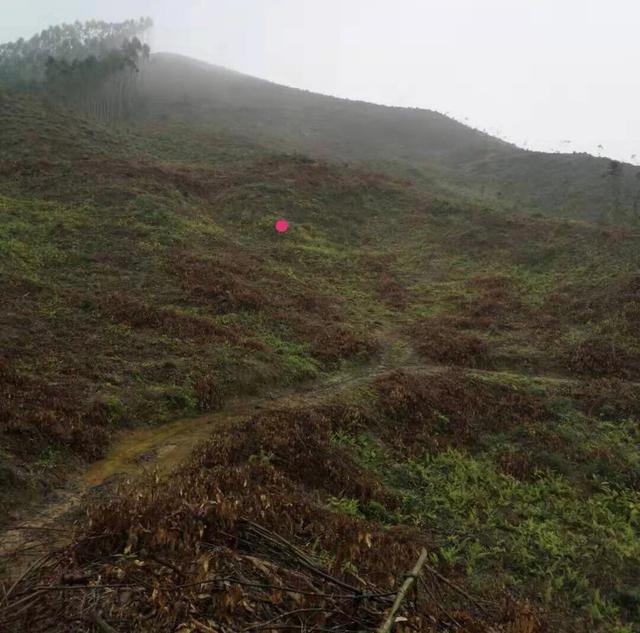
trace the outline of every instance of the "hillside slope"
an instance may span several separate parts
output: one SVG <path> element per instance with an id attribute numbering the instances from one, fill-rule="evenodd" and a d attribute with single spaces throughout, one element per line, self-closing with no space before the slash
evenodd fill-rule
<path id="1" fill-rule="evenodd" d="M 455 165 L 489 153 L 507 154 L 516 149 L 501 141 L 470 129 L 439 113 L 401 108 L 392 108 L 320 95 L 279 85 L 184 57 L 157 53 L 145 70 L 145 94 L 149 96 L 148 112 L 155 116 L 169 110 L 183 113 L 191 119 L 203 119 L 228 126 L 236 133 L 247 132 L 253 138 L 262 136 L 270 140 L 302 144 L 309 150 L 352 159 L 386 159 L 400 158 L 412 160 L 440 162 L 446 165 Z"/>
<path id="2" fill-rule="evenodd" d="M 608 177 L 609 160 L 581 154 L 551 154 L 527 151 L 475 130 L 433 111 L 383 106 L 325 96 L 282 86 L 181 56 L 163 53 L 154 55 L 144 72 L 144 98 L 148 117 L 176 117 L 221 129 L 289 151 L 300 151 L 321 157 L 372 162 L 381 168 L 405 175 L 420 183 L 426 181 L 430 189 L 437 187 L 494 205 L 499 204 L 515 211 L 535 210 L 556 215 L 587 219 L 637 220 L 640 194 L 639 168 L 623 164 L 618 181 Z M 618 203 L 617 218 L 614 209 Z"/>
<path id="3" fill-rule="evenodd" d="M 61 479 L 79 477 L 87 463 L 104 458 L 105 470 L 123 485 L 106 480 L 43 533 L 68 536 L 61 551 L 51 552 L 52 537 L 38 539 L 48 556 L 0 594 L 0 627 L 10 631 L 94 631 L 100 618 L 119 631 L 220 631 L 282 627 L 374 630 L 422 546 L 428 549 L 430 572 L 403 614 L 420 631 L 634 631 L 640 615 L 637 590 L 640 559 L 638 424 L 640 413 L 640 235 L 637 230 L 497 211 L 430 192 L 412 182 L 351 164 L 270 149 L 265 134 L 249 139 L 225 126 L 160 116 L 165 106 L 158 102 L 158 115 L 111 129 L 34 97 L 2 93 L 0 105 L 0 448 L 1 516 L 20 532 L 30 496 L 54 504 Z M 129 470 L 114 472 L 109 447 L 127 445 L 135 428 L 152 435 L 165 422 L 213 413 L 210 437 L 170 471 L 144 473 L 162 454 L 133 453 Z M 246 407 L 249 395 L 263 408 L 241 415 L 225 408 L 233 398 Z M 292 225 L 280 236 L 272 225 L 283 215 Z M 203 419 L 193 425 L 202 440 Z"/>

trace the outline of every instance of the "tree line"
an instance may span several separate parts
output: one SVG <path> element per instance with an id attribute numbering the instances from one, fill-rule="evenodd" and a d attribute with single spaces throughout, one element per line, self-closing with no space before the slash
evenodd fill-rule
<path id="1" fill-rule="evenodd" d="M 150 47 L 142 41 L 146 32 L 152 27 L 153 23 L 150 17 L 116 23 L 98 21 L 78 22 L 51 27 L 28 40 L 20 39 L 15 42 L 0 45 L 0 86 L 26 91 L 46 92 L 56 98 L 81 109 L 105 121 L 125 116 L 132 111 L 141 65 L 150 57 Z"/>

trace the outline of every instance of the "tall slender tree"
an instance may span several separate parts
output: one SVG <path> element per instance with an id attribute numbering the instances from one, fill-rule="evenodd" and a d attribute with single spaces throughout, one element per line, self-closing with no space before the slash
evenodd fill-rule
<path id="1" fill-rule="evenodd" d="M 622 188 L 623 164 L 616 160 L 610 160 L 608 165 L 606 174 L 610 180 L 611 186 L 612 203 L 610 215 L 612 220 L 616 222 L 620 221 L 622 212 L 621 199 Z"/>
<path id="2" fill-rule="evenodd" d="M 45 90 L 55 97 L 82 109 L 97 117 L 108 119 L 127 114 L 131 111 L 140 66 L 149 58 L 150 48 L 140 40 L 153 24 L 149 17 L 117 23 L 111 23 L 99 21 L 79 22 L 51 27 L 27 41 L 23 39 L 0 46 L 0 84 L 23 90 Z"/>

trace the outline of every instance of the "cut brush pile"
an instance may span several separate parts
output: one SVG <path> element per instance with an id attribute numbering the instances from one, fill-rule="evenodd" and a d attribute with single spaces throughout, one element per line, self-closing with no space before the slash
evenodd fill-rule
<path id="1" fill-rule="evenodd" d="M 432 536 L 409 527 L 385 528 L 378 523 L 331 510 L 327 501 L 340 494 L 394 508 L 394 496 L 352 459 L 348 452 L 332 443 L 332 433 L 366 427 L 366 417 L 348 406 L 338 405 L 313 409 L 278 410 L 260 414 L 235 427 L 216 433 L 177 473 L 167 478 L 153 477 L 136 488 L 124 485 L 111 499 L 90 508 L 88 523 L 78 531 L 73 544 L 40 561 L 11 587 L 5 587 L 0 603 L 0 629 L 11 631 L 95 631 L 123 633 L 137 631 L 377 631 L 390 616 L 396 623 L 395 630 L 439 631 L 444 630 L 533 632 L 543 630 L 528 607 L 510 600 L 480 601 L 426 563 L 411 591 L 397 595 L 421 550 L 434 551 Z M 398 612 L 391 611 L 395 599 Z"/>

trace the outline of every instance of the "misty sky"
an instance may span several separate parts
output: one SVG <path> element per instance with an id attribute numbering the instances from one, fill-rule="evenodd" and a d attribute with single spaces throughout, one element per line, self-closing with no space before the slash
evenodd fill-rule
<path id="1" fill-rule="evenodd" d="M 151 44 L 154 49 L 178 52 L 288 85 L 334 95 L 392 105 L 413 106 L 434 109 L 523 146 L 541 150 L 588 151 L 640 164 L 640 0 L 19 0 L 0 0 L 0 42 L 27 37 L 55 23 L 96 18 L 112 21 L 149 14 L 157 22 Z"/>

